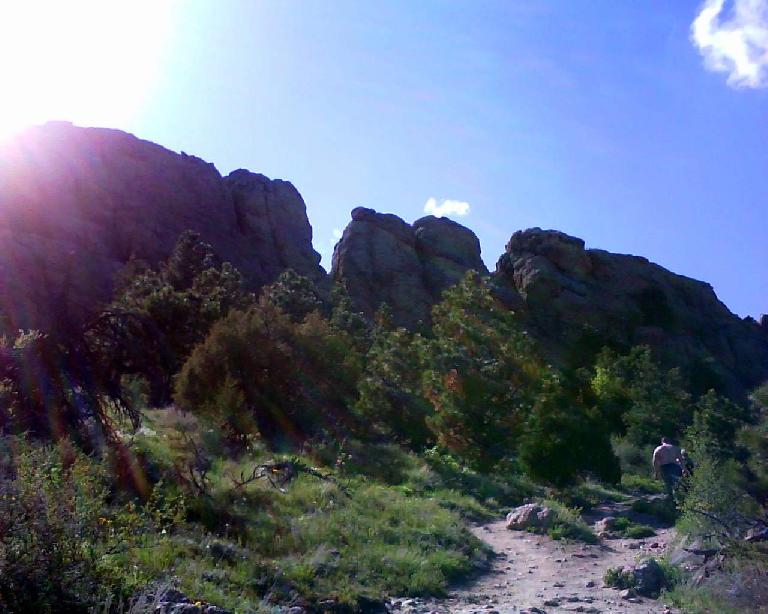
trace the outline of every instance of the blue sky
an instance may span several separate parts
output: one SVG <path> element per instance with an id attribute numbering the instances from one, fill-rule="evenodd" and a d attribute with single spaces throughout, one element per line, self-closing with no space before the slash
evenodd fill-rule
<path id="1" fill-rule="evenodd" d="M 588 246 L 641 255 L 676 272 L 710 282 L 730 309 L 741 316 L 768 312 L 768 74 L 768 39 L 762 40 L 762 25 L 768 34 L 768 0 L 729 0 L 718 16 L 721 27 L 701 51 L 691 40 L 691 25 L 704 6 L 698 0 L 554 0 L 456 1 L 186 0 L 169 11 L 168 28 L 153 63 L 157 75 L 136 111 L 112 123 L 141 137 L 211 160 L 223 174 L 241 167 L 294 182 L 306 200 L 317 248 L 328 268 L 336 231 L 345 228 L 352 208 L 361 204 L 415 221 L 430 198 L 469 202 L 469 214 L 455 218 L 478 233 L 486 263 L 492 268 L 514 230 L 535 226 L 558 229 L 585 239 Z M 738 19 L 755 24 L 749 66 L 734 56 L 733 37 L 716 38 L 730 22 L 738 36 Z M 135 32 L 131 44 L 141 44 L 141 32 Z"/>

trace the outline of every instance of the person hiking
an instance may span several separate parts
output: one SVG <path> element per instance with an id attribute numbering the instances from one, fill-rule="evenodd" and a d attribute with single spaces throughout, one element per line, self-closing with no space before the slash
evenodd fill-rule
<path id="1" fill-rule="evenodd" d="M 657 479 L 660 477 L 664 481 L 666 489 L 668 495 L 672 495 L 675 486 L 679 482 L 683 475 L 682 456 L 680 448 L 668 437 L 663 437 L 661 441 L 661 445 L 654 450 L 652 462 L 654 470 L 654 474 Z"/>

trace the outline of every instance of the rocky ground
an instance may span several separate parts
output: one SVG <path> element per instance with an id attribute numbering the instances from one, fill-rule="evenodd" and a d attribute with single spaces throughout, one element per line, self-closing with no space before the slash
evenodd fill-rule
<path id="1" fill-rule="evenodd" d="M 603 586 L 603 576 L 609 567 L 628 567 L 649 556 L 660 557 L 674 538 L 674 529 L 656 526 L 657 536 L 643 539 L 602 539 L 599 544 L 591 545 L 556 541 L 545 535 L 508 530 L 503 519 L 474 529 L 475 534 L 491 546 L 496 556 L 489 572 L 467 585 L 455 588 L 446 599 L 394 599 L 390 605 L 391 611 L 403 614 L 452 613 L 504 614 L 528 612 L 532 614 L 567 612 L 644 614 L 675 612 L 661 601 L 637 596 L 630 597 L 617 590 Z M 598 506 L 584 517 L 593 526 L 608 516 L 629 516 L 635 521 L 653 525 L 653 518 L 632 514 L 628 503 L 610 503 Z"/>

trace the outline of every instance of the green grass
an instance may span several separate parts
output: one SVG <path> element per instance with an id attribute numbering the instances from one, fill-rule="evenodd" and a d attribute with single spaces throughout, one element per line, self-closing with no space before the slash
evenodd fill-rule
<path id="1" fill-rule="evenodd" d="M 627 492 L 640 495 L 661 494 L 665 491 L 663 483 L 650 477 L 636 474 L 623 474 L 621 481 L 621 487 Z"/>
<path id="2" fill-rule="evenodd" d="M 654 536 L 656 533 L 654 529 L 647 525 L 636 523 L 625 517 L 619 517 L 614 520 L 612 531 L 618 533 L 620 536 L 631 539 L 639 539 Z"/>
<path id="3" fill-rule="evenodd" d="M 556 514 L 556 519 L 552 527 L 548 530 L 547 534 L 553 539 L 559 540 L 563 539 L 583 542 L 588 543 L 595 543 L 599 540 L 590 527 L 582 519 L 580 515 L 580 510 L 569 507 L 559 501 L 552 499 L 541 500 L 541 504 L 546 506 L 554 510 Z"/>
<path id="4" fill-rule="evenodd" d="M 622 567 L 611 567 L 606 570 L 603 579 L 605 586 L 621 590 L 634 588 L 636 584 L 634 576 L 631 572 L 626 570 Z"/>
<path id="5" fill-rule="evenodd" d="M 656 517 L 661 521 L 667 524 L 673 524 L 678 517 L 678 513 L 672 500 L 666 497 L 653 499 L 639 498 L 631 505 L 634 512 L 651 515 Z"/>
<path id="6" fill-rule="evenodd" d="M 205 432 L 181 415 L 150 413 L 149 428 L 134 441 L 134 447 L 157 472 L 167 476 L 169 482 L 194 459 L 187 439 L 192 436 L 201 448 L 211 448 L 206 479 L 207 493 L 187 501 L 191 521 L 186 537 L 163 542 L 155 554 L 134 552 L 135 564 L 148 575 L 173 573 L 187 594 L 238 612 L 260 603 L 269 587 L 276 585 L 285 596 L 294 591 L 311 601 L 328 598 L 353 606 L 362 597 L 378 599 L 391 594 L 414 596 L 443 594 L 451 582 L 487 564 L 489 550 L 467 530 L 461 518 L 482 521 L 495 517 L 501 504 L 523 498 L 512 484 L 488 479 L 467 470 L 438 471 L 421 458 L 394 445 L 365 446 L 348 441 L 342 450 L 316 446 L 294 461 L 316 467 L 328 480 L 304 473 L 276 489 L 263 479 L 239 487 L 235 484 L 260 464 L 275 458 L 257 445 L 238 455 L 215 455 L 219 441 L 205 442 Z M 222 558 L 214 553 L 221 551 L 238 553 Z M 459 489 L 467 485 L 476 497 Z"/>
<path id="7" fill-rule="evenodd" d="M 583 510 L 588 510 L 598 505 L 607 501 L 614 502 L 625 502 L 631 499 L 627 494 L 609 486 L 588 480 L 571 487 L 557 492 L 556 498 L 571 507 L 577 507 Z"/>

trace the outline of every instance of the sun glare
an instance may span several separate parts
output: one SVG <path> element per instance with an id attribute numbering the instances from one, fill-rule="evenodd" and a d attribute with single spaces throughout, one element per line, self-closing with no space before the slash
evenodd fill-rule
<path id="1" fill-rule="evenodd" d="M 138 113 L 160 74 L 162 61 L 171 40 L 175 0 L 0 0 L 0 139 L 29 125 L 54 120 L 66 120 L 85 125 L 122 126 Z"/>

